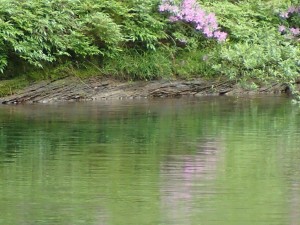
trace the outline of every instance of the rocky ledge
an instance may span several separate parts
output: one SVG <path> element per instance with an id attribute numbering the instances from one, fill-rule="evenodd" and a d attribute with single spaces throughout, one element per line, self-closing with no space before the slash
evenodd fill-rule
<path id="1" fill-rule="evenodd" d="M 164 80 L 127 82 L 105 78 L 92 78 L 83 80 L 76 77 L 69 77 L 64 79 L 53 81 L 46 81 L 35 83 L 17 93 L 6 97 L 0 98 L 0 103 L 5 104 L 36 103 L 45 103 L 67 101 L 83 101 L 94 100 L 117 99 L 149 98 L 160 97 L 200 96 L 207 95 L 238 95 L 268 93 L 274 93 L 278 94 L 286 92 L 288 86 L 275 83 L 266 87 L 261 87 L 254 90 L 244 88 L 232 81 L 220 80 L 211 81 L 202 79 L 187 80 Z"/>

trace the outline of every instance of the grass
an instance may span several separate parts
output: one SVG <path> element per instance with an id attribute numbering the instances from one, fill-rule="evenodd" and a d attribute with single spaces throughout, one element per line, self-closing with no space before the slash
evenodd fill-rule
<path id="1" fill-rule="evenodd" d="M 208 65 L 206 61 L 207 60 L 205 51 L 200 50 L 188 51 L 173 53 L 170 49 L 168 50 L 163 48 L 156 51 L 144 53 L 146 52 L 141 53 L 133 50 L 129 50 L 120 54 L 118 58 L 105 60 L 101 70 L 103 74 L 125 79 L 138 80 L 150 80 L 164 78 L 175 78 L 188 79 L 196 77 L 211 77 L 215 75 L 212 70 Z"/>
<path id="2" fill-rule="evenodd" d="M 169 52 L 161 50 L 146 52 L 139 52 L 135 50 L 127 50 L 119 54 L 119 56 L 112 59 L 108 59 L 104 60 L 103 65 L 101 69 L 103 74 L 106 75 L 124 79 L 133 80 L 151 80 L 160 78 L 173 77 L 172 65 L 172 61 Z"/>
<path id="3" fill-rule="evenodd" d="M 205 52 L 206 51 L 193 50 L 195 51 L 183 52 L 182 53 L 177 55 L 174 61 L 173 70 L 177 77 L 179 77 L 185 79 L 197 77 L 211 77 L 215 76 L 215 73 L 207 63 L 210 60 Z"/>
<path id="4" fill-rule="evenodd" d="M 7 78 L 5 77 L 0 80 L 0 97 L 2 97 L 14 94 L 33 83 L 45 80 L 51 81 L 58 80 L 68 77 L 73 76 L 78 78 L 83 79 L 94 76 L 98 76 L 101 75 L 99 69 L 96 65 L 92 65 L 91 62 L 83 64 L 79 67 L 76 66 L 70 63 L 66 63 L 55 67 L 48 66 L 42 69 L 36 69 L 22 74 L 24 75 L 15 76 L 11 78 Z"/>
<path id="5" fill-rule="evenodd" d="M 157 51 L 139 52 L 135 50 L 127 50 L 119 53 L 118 57 L 113 58 L 99 59 L 100 58 L 87 59 L 83 62 L 79 63 L 69 61 L 54 67 L 53 65 L 47 65 L 42 69 L 36 69 L 36 68 L 21 74 L 5 80 L 0 80 L 0 97 L 13 94 L 32 83 L 44 80 L 57 80 L 72 76 L 84 79 L 91 77 L 100 76 L 110 77 L 125 80 L 151 80 L 164 78 L 165 79 L 177 78 L 184 79 L 188 79 L 196 77 L 212 77 L 214 76 L 213 72 L 206 63 L 206 55 L 203 51 L 179 52 L 176 55 L 169 50 L 163 49 L 158 49 Z"/>
<path id="6" fill-rule="evenodd" d="M 7 80 L 1 80 L 0 83 L 0 97 L 4 97 L 5 96 L 14 94 L 19 90 L 23 88 L 24 88 L 30 84 L 30 82 L 27 78 L 23 76 L 24 77 L 18 77 Z"/>

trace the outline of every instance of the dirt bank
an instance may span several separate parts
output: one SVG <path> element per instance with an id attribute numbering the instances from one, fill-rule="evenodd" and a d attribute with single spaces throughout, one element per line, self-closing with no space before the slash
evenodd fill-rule
<path id="1" fill-rule="evenodd" d="M 126 82 L 105 78 L 93 78 L 82 80 L 79 78 L 73 77 L 69 77 L 64 79 L 49 82 L 45 81 L 33 84 L 15 94 L 6 97 L 0 98 L 0 103 L 5 104 L 34 103 L 45 103 L 65 101 L 83 101 L 92 100 L 144 98 L 165 97 L 195 96 L 210 95 L 238 95 L 268 93 L 274 93 L 278 94 L 286 92 L 286 85 L 277 84 L 275 83 L 266 87 L 261 87 L 255 90 L 244 88 L 232 81 L 223 80 L 211 81 L 200 79 L 188 80 L 166 80 Z"/>

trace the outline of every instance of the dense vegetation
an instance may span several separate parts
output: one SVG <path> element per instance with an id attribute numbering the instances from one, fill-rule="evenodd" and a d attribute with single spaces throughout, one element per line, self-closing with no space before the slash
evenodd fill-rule
<path id="1" fill-rule="evenodd" d="M 300 36 L 300 8 L 297 1 L 292 2 L 287 0 L 281 1 L 235 0 L 197 0 L 64 0 L 24 0 L 20 1 L 6 0 L 0 0 L 1 4 L 0 13 L 0 70 L 2 78 L 15 77 L 26 73 L 35 78 L 46 78 L 43 76 L 64 76 L 74 70 L 84 70 L 88 73 L 114 76 L 128 79 L 152 79 L 164 77 L 189 77 L 204 76 L 208 77 L 220 75 L 239 80 L 263 81 L 278 80 L 282 82 L 292 82 L 299 76 L 300 56 L 299 42 Z"/>

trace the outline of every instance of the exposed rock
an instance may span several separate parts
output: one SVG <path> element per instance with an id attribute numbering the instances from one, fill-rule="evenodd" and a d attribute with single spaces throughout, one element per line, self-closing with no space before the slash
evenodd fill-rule
<path id="1" fill-rule="evenodd" d="M 164 80 L 127 82 L 105 78 L 98 78 L 96 77 L 84 80 L 74 77 L 70 77 L 65 79 L 48 82 L 45 81 L 34 84 L 24 89 L 13 95 L 2 98 L 0 98 L 0 103 L 5 104 L 36 103 L 46 103 L 64 101 L 81 101 L 111 99 L 121 99 L 167 97 L 194 96 L 213 95 L 237 95 L 246 94 L 269 93 L 281 93 L 285 91 L 286 87 L 285 85 L 274 84 L 267 87 L 262 87 L 254 91 L 240 88 L 234 81 L 210 81 L 201 79 L 197 79 L 188 81 L 184 80 Z"/>

